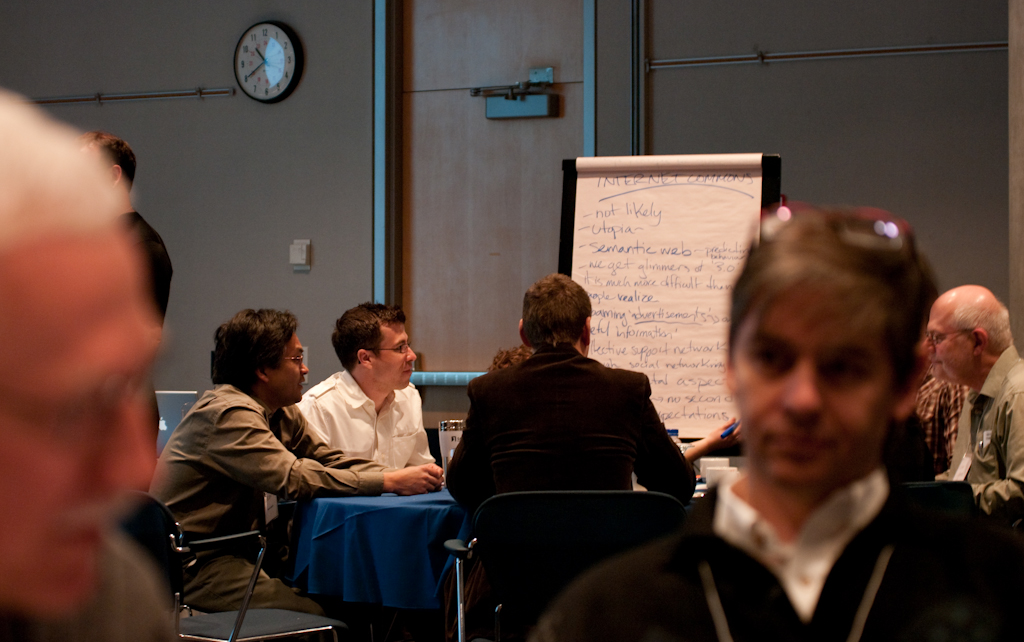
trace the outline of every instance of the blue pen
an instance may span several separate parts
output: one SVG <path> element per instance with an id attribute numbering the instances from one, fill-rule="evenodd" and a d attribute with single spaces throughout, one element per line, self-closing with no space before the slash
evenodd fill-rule
<path id="1" fill-rule="evenodd" d="M 738 419 L 734 421 L 721 433 L 720 438 L 724 439 L 731 435 L 739 425 L 739 421 Z"/>

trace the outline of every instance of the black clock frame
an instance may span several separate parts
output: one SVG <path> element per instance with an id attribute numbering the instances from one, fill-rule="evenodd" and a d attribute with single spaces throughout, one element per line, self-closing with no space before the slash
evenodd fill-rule
<path id="1" fill-rule="evenodd" d="M 262 104 L 271 104 L 282 101 L 293 93 L 301 81 L 304 59 L 303 45 L 296 32 L 287 25 L 281 22 L 270 20 L 265 20 L 254 23 L 244 31 L 236 44 L 233 56 L 234 75 L 243 94 L 255 101 Z M 295 63 L 292 82 L 283 90 L 273 97 L 266 99 L 261 99 L 251 95 L 245 91 L 243 81 L 239 76 L 239 72 L 237 56 L 244 39 L 251 29 L 262 24 L 268 24 L 278 28 L 289 38 L 293 45 L 293 55 L 295 59 Z"/>

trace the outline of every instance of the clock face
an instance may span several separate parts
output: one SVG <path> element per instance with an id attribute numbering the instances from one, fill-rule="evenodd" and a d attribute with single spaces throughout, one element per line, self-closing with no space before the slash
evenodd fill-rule
<path id="1" fill-rule="evenodd" d="M 296 34 L 284 24 L 276 22 L 263 22 L 252 26 L 243 34 L 236 47 L 234 59 L 234 68 L 237 81 L 243 92 L 250 97 L 261 102 L 271 103 L 283 100 L 295 89 L 302 71 L 302 50 Z"/>

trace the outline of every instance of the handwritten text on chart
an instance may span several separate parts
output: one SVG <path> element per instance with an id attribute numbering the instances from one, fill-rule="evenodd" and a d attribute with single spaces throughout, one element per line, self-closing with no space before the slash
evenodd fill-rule
<path id="1" fill-rule="evenodd" d="M 680 428 L 683 435 L 701 436 L 735 415 L 734 400 L 724 384 L 732 286 L 750 250 L 747 235 L 759 215 L 760 175 L 756 172 L 699 172 L 659 171 L 622 173 L 578 181 L 576 223 L 574 227 L 573 278 L 588 291 L 592 304 L 590 356 L 609 366 L 644 372 L 652 384 L 652 398 L 666 426 Z"/>

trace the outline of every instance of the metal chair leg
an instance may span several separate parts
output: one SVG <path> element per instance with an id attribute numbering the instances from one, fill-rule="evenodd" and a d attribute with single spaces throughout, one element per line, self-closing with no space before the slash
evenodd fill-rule
<path id="1" fill-rule="evenodd" d="M 455 557 L 456 594 L 457 610 L 457 642 L 466 642 L 466 615 L 465 592 L 465 582 L 464 571 L 465 561 L 473 557 L 473 550 L 477 540 L 473 538 L 467 545 L 462 540 L 456 539 L 447 540 L 444 544 L 446 550 Z"/>
<path id="2" fill-rule="evenodd" d="M 251 577 L 242 603 L 237 616 L 234 628 L 227 642 L 235 642 L 240 634 L 240 630 L 244 620 L 258 577 L 267 547 L 266 538 L 261 535 L 259 538 L 260 548 L 255 565 L 254 571 Z"/>
<path id="3" fill-rule="evenodd" d="M 173 617 L 174 635 L 176 639 L 180 637 L 180 624 L 181 602 L 181 593 L 175 592 L 173 596 Z"/>
<path id="4" fill-rule="evenodd" d="M 455 561 L 456 583 L 457 607 L 457 636 L 458 642 L 466 642 L 465 610 L 464 591 L 464 560 L 457 557 Z"/>

